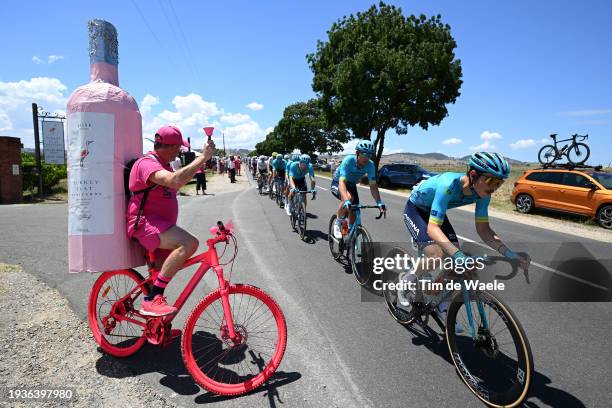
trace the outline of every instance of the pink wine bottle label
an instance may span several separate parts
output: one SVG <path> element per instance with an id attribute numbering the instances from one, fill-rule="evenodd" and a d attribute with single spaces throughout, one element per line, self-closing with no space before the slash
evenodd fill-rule
<path id="1" fill-rule="evenodd" d="M 126 230 L 126 200 L 123 183 L 123 172 L 126 161 L 142 156 L 142 120 L 136 101 L 126 92 L 118 87 L 118 56 L 117 33 L 114 25 L 102 20 L 91 20 L 88 24 L 89 31 L 90 83 L 76 89 L 69 98 L 67 108 L 69 196 L 68 205 L 68 231 L 69 272 L 96 272 L 140 266 L 144 264 L 143 250 L 139 245 L 128 238 Z"/>

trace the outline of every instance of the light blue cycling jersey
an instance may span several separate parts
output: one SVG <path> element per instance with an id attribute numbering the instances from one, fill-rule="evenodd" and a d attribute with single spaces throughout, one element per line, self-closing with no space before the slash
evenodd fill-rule
<path id="1" fill-rule="evenodd" d="M 462 188 L 461 177 L 466 173 L 461 173 L 447 172 L 430 178 L 421 182 L 413 188 L 409 200 L 419 208 L 430 212 L 429 222 L 441 225 L 444 221 L 448 209 L 459 207 L 469 204 L 476 203 L 476 207 L 475 216 L 476 222 L 488 222 L 488 208 L 491 197 L 480 198 L 474 193 L 471 195 L 463 195 Z"/>
<path id="2" fill-rule="evenodd" d="M 301 169 L 300 170 L 299 161 L 298 163 L 297 161 L 290 164 L 289 169 L 287 172 L 290 176 L 291 177 L 298 180 L 304 179 L 307 173 L 309 174 L 311 178 L 314 178 L 314 170 L 313 165 L 309 162 L 307 169 L 303 173 Z"/>
<path id="3" fill-rule="evenodd" d="M 285 169 L 287 166 L 287 162 L 283 159 L 277 160 L 279 159 L 274 159 L 272 162 L 272 166 L 275 170 L 280 171 L 285 170 Z"/>
<path id="4" fill-rule="evenodd" d="M 356 155 L 347 155 L 342 161 L 334 175 L 334 179 L 339 180 L 343 178 L 345 182 L 355 184 L 359 182 L 364 175 L 367 175 L 370 182 L 376 183 L 376 173 L 374 164 L 372 160 L 369 160 L 365 166 L 360 169 L 357 165 L 357 160 Z"/>

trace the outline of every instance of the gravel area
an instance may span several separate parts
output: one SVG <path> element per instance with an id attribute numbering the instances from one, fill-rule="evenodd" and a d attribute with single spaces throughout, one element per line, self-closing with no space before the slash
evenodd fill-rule
<path id="1" fill-rule="evenodd" d="M 76 397 L 68 403 L 45 401 L 12 402 L 0 401 L 0 406 L 22 407 L 54 407 L 58 406 L 77 407 L 173 407 L 177 406 L 130 372 L 127 366 L 116 360 L 106 358 L 98 351 L 88 326 L 75 315 L 65 298 L 32 275 L 24 271 L 18 266 L 0 263 L 0 308 L 1 312 L 0 329 L 0 388 L 13 387 L 26 388 L 39 387 L 59 389 L 69 387 L 76 391 Z"/>

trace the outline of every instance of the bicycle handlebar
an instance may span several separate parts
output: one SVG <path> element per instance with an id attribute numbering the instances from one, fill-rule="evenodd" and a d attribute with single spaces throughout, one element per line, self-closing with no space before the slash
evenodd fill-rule
<path id="1" fill-rule="evenodd" d="M 384 216 L 386 220 L 386 211 L 382 211 L 382 209 L 376 205 L 373 206 L 371 205 L 351 204 L 349 208 L 351 209 L 349 210 L 366 209 L 379 209 L 380 213 L 376 218 L 376 219 L 380 219 Z"/>

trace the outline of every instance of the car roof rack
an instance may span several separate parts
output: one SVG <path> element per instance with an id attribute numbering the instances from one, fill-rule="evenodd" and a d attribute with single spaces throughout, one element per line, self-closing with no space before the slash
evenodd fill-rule
<path id="1" fill-rule="evenodd" d="M 596 165 L 598 166 L 580 164 L 566 163 L 554 163 L 550 164 L 546 164 L 542 165 L 541 169 L 567 169 L 571 170 L 578 169 L 592 169 L 596 171 L 601 171 L 603 167 L 602 165 Z"/>

